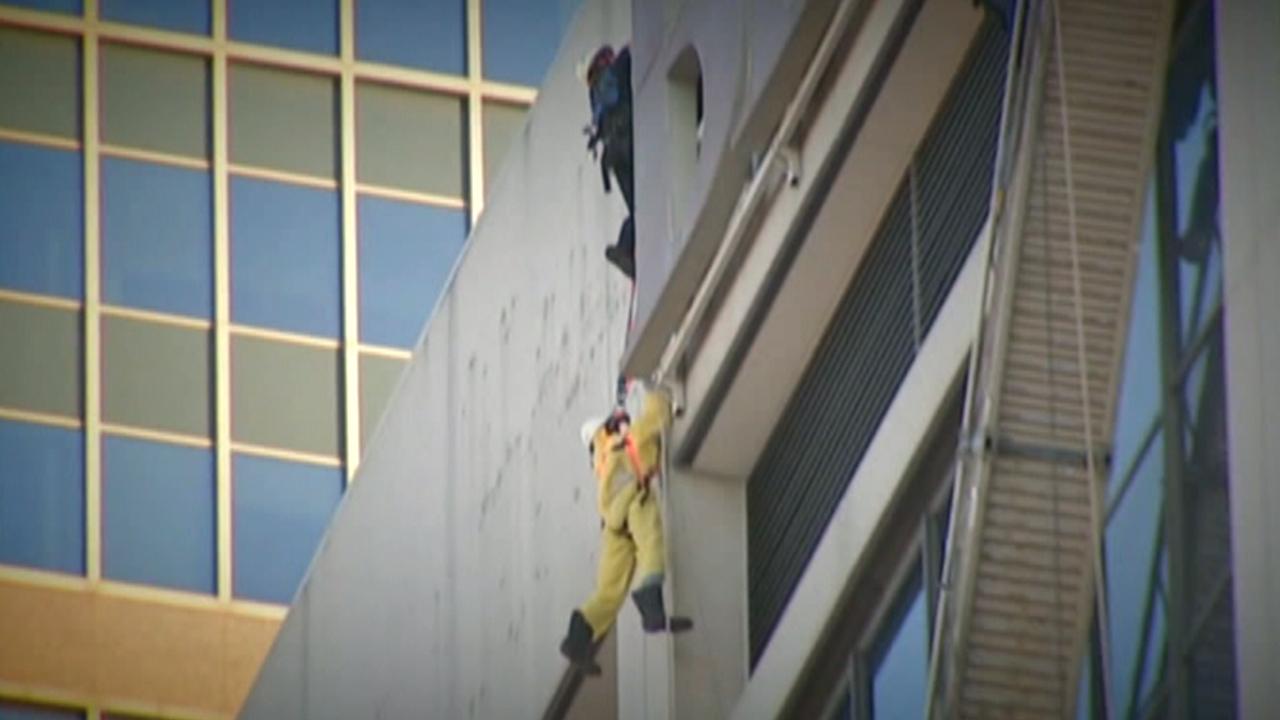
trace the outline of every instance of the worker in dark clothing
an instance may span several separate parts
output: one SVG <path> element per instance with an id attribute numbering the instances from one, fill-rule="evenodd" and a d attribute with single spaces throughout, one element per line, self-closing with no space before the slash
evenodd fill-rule
<path id="1" fill-rule="evenodd" d="M 628 215 L 621 228 L 616 244 L 606 248 L 606 258 L 631 279 L 635 278 L 634 199 L 631 65 L 630 49 L 624 46 L 616 55 L 611 45 L 604 45 L 593 55 L 587 70 L 587 80 L 592 120 L 586 131 L 589 137 L 587 148 L 599 159 L 605 191 L 611 192 L 610 173 L 616 179 L 627 207 Z"/>

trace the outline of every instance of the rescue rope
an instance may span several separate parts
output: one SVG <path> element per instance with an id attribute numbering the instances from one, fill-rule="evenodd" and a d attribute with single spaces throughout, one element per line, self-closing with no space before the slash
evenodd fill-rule
<path id="1" fill-rule="evenodd" d="M 637 283 L 632 279 L 630 289 L 627 313 L 627 319 L 623 342 L 623 353 L 629 344 L 631 334 L 634 326 L 636 305 Z M 615 393 L 615 407 L 624 407 L 632 385 L 633 379 L 620 372 L 618 376 Z"/>
<path id="2" fill-rule="evenodd" d="M 1065 70 L 1066 58 L 1063 46 L 1061 0 L 1054 0 L 1054 26 L 1058 87 L 1061 98 L 1060 110 L 1071 258 L 1072 278 L 1075 312 L 1075 328 L 1077 343 L 1077 363 L 1081 389 L 1086 469 L 1091 522 L 1094 583 L 1094 593 L 1097 609 L 1099 651 L 1102 668 L 1102 692 L 1104 717 L 1112 717 L 1113 709 L 1111 687 L 1109 628 L 1107 610 L 1105 577 L 1103 571 L 1103 530 L 1093 436 L 1084 321 L 1075 191 L 1072 159 L 1069 105 L 1070 101 Z"/>

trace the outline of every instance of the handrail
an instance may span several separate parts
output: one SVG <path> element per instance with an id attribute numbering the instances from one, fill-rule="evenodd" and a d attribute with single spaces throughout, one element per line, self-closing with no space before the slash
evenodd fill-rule
<path id="1" fill-rule="evenodd" d="M 1026 28 L 1029 24 L 1025 1 L 1016 3 L 1005 82 L 990 200 L 992 218 L 988 225 L 987 270 L 984 274 L 980 309 L 976 317 L 967 370 L 967 388 L 955 468 L 944 558 L 927 675 L 925 717 L 930 718 L 941 710 L 937 705 L 943 651 L 949 648 L 947 616 L 951 609 L 953 589 L 952 576 L 955 572 L 955 544 L 961 529 L 961 510 L 972 510 L 965 502 L 966 463 L 973 454 L 982 452 L 985 432 L 975 432 L 975 412 L 981 412 L 980 400 L 985 389 L 980 388 L 982 367 L 978 363 L 985 343 L 985 332 L 991 309 L 994 263 L 1000 252 L 1000 228 L 1003 217 L 1005 192 L 1013 176 L 1008 159 L 1011 141 L 1016 150 L 1016 141 L 1021 134 L 1027 94 L 1023 84 L 1030 75 L 1032 55 L 1023 44 L 1027 39 Z M 1010 117 L 1011 111 L 1018 111 L 1016 124 Z"/>

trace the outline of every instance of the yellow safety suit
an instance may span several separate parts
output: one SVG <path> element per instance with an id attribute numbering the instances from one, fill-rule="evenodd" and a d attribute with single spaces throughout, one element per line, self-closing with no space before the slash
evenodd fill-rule
<path id="1" fill-rule="evenodd" d="M 661 584 L 665 567 L 665 554 L 656 473 L 659 466 L 661 436 L 671 417 L 670 401 L 661 391 L 647 393 L 641 414 L 628 430 L 613 436 L 602 426 L 593 437 L 594 465 L 598 486 L 598 511 L 602 520 L 600 553 L 595 590 L 579 610 L 591 627 L 594 641 L 598 641 L 610 628 L 627 596 L 634 574 L 638 571 L 642 585 Z"/>

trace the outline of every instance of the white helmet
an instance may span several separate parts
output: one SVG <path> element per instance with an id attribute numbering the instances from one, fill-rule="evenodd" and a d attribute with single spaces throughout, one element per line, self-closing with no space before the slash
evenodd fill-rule
<path id="1" fill-rule="evenodd" d="M 605 422 L 605 418 L 599 417 L 587 419 L 580 428 L 580 438 L 584 447 L 590 449 L 595 436 L 597 432 Z"/>

